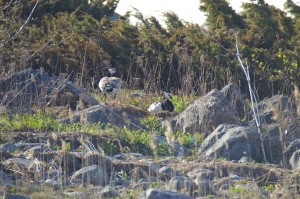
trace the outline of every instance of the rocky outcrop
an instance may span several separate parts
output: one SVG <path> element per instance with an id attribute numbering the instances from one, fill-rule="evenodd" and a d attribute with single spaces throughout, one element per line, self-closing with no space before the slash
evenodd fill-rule
<path id="1" fill-rule="evenodd" d="M 140 109 L 134 108 L 115 106 L 110 105 L 106 104 L 100 104 L 74 113 L 72 117 L 68 117 L 61 119 L 61 122 L 69 124 L 74 123 L 80 123 L 87 124 L 100 123 L 104 125 L 109 123 L 116 126 L 121 127 L 121 128 L 125 126 L 130 129 L 138 130 L 141 129 L 146 129 L 146 127 L 141 124 L 138 117 L 143 117 L 148 113 L 145 111 Z"/>
<path id="2" fill-rule="evenodd" d="M 258 103 L 258 116 L 260 120 L 261 124 L 262 134 L 263 132 L 264 143 L 267 159 L 270 162 L 278 164 L 281 164 L 285 167 L 289 167 L 289 159 L 294 151 L 290 151 L 288 148 L 285 152 L 283 146 L 287 146 L 300 136 L 300 127 L 299 129 L 300 122 L 297 118 L 297 109 L 294 100 L 284 95 L 275 95 L 275 96 L 265 99 Z M 247 123 L 251 126 L 256 127 L 254 119 Z"/>
<path id="3" fill-rule="evenodd" d="M 240 118 L 242 119 L 246 117 L 248 112 L 249 112 L 249 108 L 247 104 L 246 103 L 245 98 L 240 89 L 238 85 L 234 82 L 230 83 L 221 89 L 220 92 L 224 94 L 225 97 L 231 104 L 237 112 Z"/>
<path id="4" fill-rule="evenodd" d="M 97 186 L 99 185 L 104 186 L 108 184 L 109 180 L 108 178 L 109 178 L 108 174 L 106 170 L 103 166 L 96 165 L 92 165 L 90 166 L 84 167 L 77 171 L 72 175 L 70 180 L 71 182 L 72 183 L 81 184 L 85 185 L 90 184 Z"/>
<path id="5" fill-rule="evenodd" d="M 199 151 L 198 149 L 198 154 L 203 154 L 207 157 L 218 158 L 223 158 L 229 160 L 234 160 L 239 161 L 242 157 L 247 156 L 257 161 L 262 161 L 262 152 L 260 140 L 260 136 L 256 128 L 252 127 L 243 126 L 229 125 L 223 124 L 225 125 L 221 125 L 206 138 L 201 145 Z"/>
<path id="6" fill-rule="evenodd" d="M 208 197 L 212 195 L 231 198 L 236 196 L 240 193 L 232 192 L 232 187 L 243 185 L 244 181 L 254 183 L 249 187 L 245 185 L 245 189 L 252 193 L 252 188 L 258 186 L 254 181 L 263 184 L 281 182 L 285 175 L 277 167 L 270 165 L 261 165 L 249 163 L 233 163 L 227 161 L 220 156 L 222 162 L 213 162 L 195 156 L 193 161 L 186 159 L 182 156 L 178 158 L 167 158 L 155 160 L 139 153 L 122 153 L 107 155 L 98 147 L 103 147 L 107 153 L 111 153 L 102 143 L 101 139 L 96 139 L 92 136 L 74 135 L 62 135 L 58 134 L 55 136 L 47 134 L 40 135 L 27 133 L 11 140 L 20 140 L 14 143 L 14 147 L 2 147 L 3 156 L 0 163 L 0 196 L 2 186 L 8 187 L 14 187 L 23 183 L 30 186 L 33 190 L 42 190 L 55 189 L 56 194 L 74 198 L 100 198 L 110 197 L 129 198 L 129 196 L 136 198 L 187 198 Z M 223 129 L 218 126 L 217 137 L 222 144 L 225 139 L 229 148 L 223 145 L 218 148 L 218 140 L 203 141 L 206 152 L 215 147 L 218 154 L 226 153 L 226 157 L 234 157 L 241 154 L 239 150 L 243 151 L 244 147 L 250 150 L 256 148 L 252 138 L 256 131 L 252 132 L 251 127 L 242 127 L 234 125 L 223 125 Z M 61 145 L 65 142 L 71 143 L 69 148 L 62 150 Z M 24 143 L 23 140 L 39 141 L 32 143 Z M 32 198 L 39 198 L 37 195 L 30 195 L 30 191 L 26 191 Z M 158 189 L 150 188 L 157 185 Z M 140 190 L 145 190 L 141 196 Z M 4 142 L 4 146 L 11 145 Z M 244 140 L 248 137 L 248 143 Z M 74 142 L 81 139 L 79 143 Z M 10 153 L 3 151 L 7 149 Z M 227 138 L 232 136 L 232 140 Z M 236 154 L 233 154 L 234 148 Z"/>
<path id="7" fill-rule="evenodd" d="M 300 150 L 296 150 L 298 151 L 295 151 L 289 160 L 289 162 L 293 170 L 298 171 L 300 171 Z"/>
<path id="8" fill-rule="evenodd" d="M 66 77 L 62 75 L 50 77 L 47 72 L 42 69 L 38 70 L 32 69 L 26 69 L 13 74 L 5 78 L 0 79 L 0 105 L 6 107 L 10 107 L 10 109 L 14 109 L 22 107 L 26 107 L 34 105 L 43 106 L 55 105 L 64 106 L 70 106 L 74 111 L 80 98 L 87 108 L 88 107 L 93 106 L 99 104 L 97 100 L 82 89 L 77 87 Z"/>
<path id="9" fill-rule="evenodd" d="M 225 124 L 226 123 L 239 125 L 240 123 L 239 119 L 236 113 L 236 111 L 220 91 L 214 89 L 204 96 L 199 98 L 192 104 L 187 107 L 183 112 L 171 119 L 163 121 L 163 124 L 167 125 L 169 122 L 173 131 L 186 132 L 192 133 L 199 132 L 203 133 L 207 135 L 211 132 L 221 124 Z"/>
<path id="10" fill-rule="evenodd" d="M 141 199 L 164 199 L 168 198 L 177 199 L 193 199 L 187 195 L 183 194 L 179 192 L 170 191 L 166 190 L 153 189 L 149 189 L 145 191 L 144 191 L 140 198 Z"/>

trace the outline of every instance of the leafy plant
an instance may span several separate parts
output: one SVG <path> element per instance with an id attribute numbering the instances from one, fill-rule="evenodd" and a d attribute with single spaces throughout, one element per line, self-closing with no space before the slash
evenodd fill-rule
<path id="1" fill-rule="evenodd" d="M 192 134 L 185 132 L 175 132 L 175 138 L 183 145 L 188 148 L 192 148 L 190 147 L 195 146 L 195 141 L 192 135 Z"/>
<path id="2" fill-rule="evenodd" d="M 186 107 L 187 106 L 188 96 L 184 96 L 180 97 L 180 96 L 175 95 L 173 96 L 172 97 L 172 101 L 174 105 L 175 109 L 174 111 L 178 113 L 182 112 Z"/>
<path id="3" fill-rule="evenodd" d="M 15 114 L 11 117 L 7 116 L 9 115 L 3 116 L 1 117 L 0 122 L 1 123 L 0 130 L 25 130 L 46 131 L 54 131 L 58 130 L 60 125 L 58 121 L 54 118 L 42 112 L 38 112 L 35 114 L 27 114 L 29 113 L 21 114 Z"/>
<path id="4" fill-rule="evenodd" d="M 124 172 L 123 168 L 121 171 L 117 173 L 120 178 L 125 181 L 129 180 L 130 179 L 130 175 L 127 174 L 125 170 Z"/>
<path id="5" fill-rule="evenodd" d="M 229 190 L 230 190 L 235 193 L 242 194 L 244 195 L 248 193 L 247 189 L 245 189 L 247 188 L 239 185 L 232 185 L 234 186 L 230 186 Z"/>
<path id="6" fill-rule="evenodd" d="M 165 127 L 162 126 L 160 118 L 153 116 L 148 116 L 150 117 L 141 118 L 140 120 L 141 124 L 142 124 L 147 127 L 147 129 L 151 130 L 151 131 L 156 133 L 156 135 L 163 135 L 165 130 Z"/>
<path id="7" fill-rule="evenodd" d="M 263 186 L 264 189 L 269 192 L 270 191 L 274 190 L 275 188 L 273 184 L 271 184 Z"/>

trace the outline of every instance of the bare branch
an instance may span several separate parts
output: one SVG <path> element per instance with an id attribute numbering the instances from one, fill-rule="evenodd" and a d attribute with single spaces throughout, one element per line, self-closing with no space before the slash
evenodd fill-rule
<path id="1" fill-rule="evenodd" d="M 264 162 L 268 162 L 266 160 L 266 156 L 264 146 L 262 134 L 261 127 L 261 122 L 259 117 L 258 116 L 258 112 L 257 99 L 255 95 L 251 86 L 251 84 L 249 72 L 249 66 L 247 62 L 246 63 L 246 68 L 242 61 L 240 57 L 240 54 L 238 44 L 238 33 L 234 32 L 234 35 L 236 43 L 236 55 L 241 67 L 242 68 L 247 80 L 250 97 L 251 101 L 252 109 L 254 116 L 256 124 L 260 138 Z"/>
<path id="2" fill-rule="evenodd" d="M 29 21 L 33 13 L 39 2 L 39 0 L 37 0 L 37 1 L 34 6 L 33 9 L 32 9 L 30 14 L 23 25 L 22 25 L 16 33 L 1 45 L 2 48 L 4 44 L 6 44 L 17 37 L 18 34 L 22 31 L 25 26 Z"/>

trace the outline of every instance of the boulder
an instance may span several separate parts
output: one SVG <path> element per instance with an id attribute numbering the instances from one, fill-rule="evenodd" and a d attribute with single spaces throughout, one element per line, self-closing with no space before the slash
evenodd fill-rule
<path id="1" fill-rule="evenodd" d="M 109 183 L 109 177 L 107 172 L 102 166 L 96 165 L 92 165 L 90 166 L 84 167 L 74 173 L 71 177 L 71 182 L 77 184 L 81 184 L 86 185 L 88 184 L 105 186 L 106 185 Z"/>
<path id="2" fill-rule="evenodd" d="M 194 193 L 194 195 L 202 197 L 205 196 L 209 195 L 214 193 L 213 188 L 213 187 L 210 180 L 204 180 L 199 177 L 198 176 L 195 180 L 194 178 L 194 185 L 195 183 L 194 187 L 195 187 L 193 191 Z"/>
<path id="3" fill-rule="evenodd" d="M 103 199 L 106 198 L 119 198 L 119 193 L 112 187 L 108 186 L 106 187 L 102 190 L 99 192 L 98 197 L 99 198 Z"/>
<path id="4" fill-rule="evenodd" d="M 145 191 L 144 191 L 141 196 L 140 199 L 168 199 L 166 198 L 173 199 L 192 199 L 189 196 L 179 192 L 170 191 L 157 189 L 149 189 Z"/>
<path id="5" fill-rule="evenodd" d="M 289 161 L 294 153 L 299 150 L 300 150 L 300 139 L 296 139 L 298 140 L 295 140 L 289 144 L 287 148 L 285 149 L 284 153 L 284 157 L 285 157 L 287 161 Z"/>
<path id="6" fill-rule="evenodd" d="M 215 176 L 215 172 L 211 170 L 207 169 L 196 169 L 187 173 L 187 176 L 193 179 L 198 178 L 202 179 L 203 180 L 210 179 L 208 180 L 213 180 Z"/>
<path id="7" fill-rule="evenodd" d="M 164 166 L 158 170 L 159 173 L 162 181 L 169 181 L 172 177 L 176 176 L 176 171 L 174 171 L 171 167 L 167 166 Z"/>
<path id="8" fill-rule="evenodd" d="M 163 124 L 166 125 L 171 124 L 171 127 L 174 132 L 178 131 L 181 132 L 188 132 L 192 133 L 196 132 L 200 132 L 208 134 L 221 124 L 228 123 L 232 124 L 241 125 L 237 115 L 236 111 L 220 91 L 214 89 L 204 96 L 197 99 L 194 103 L 189 106 L 181 113 L 173 118 L 163 121 Z"/>
<path id="9" fill-rule="evenodd" d="M 287 145 L 292 142 L 300 136 L 300 131 L 299 127 L 300 123 L 297 117 L 297 111 L 296 107 L 295 102 L 288 97 L 284 95 L 276 95 L 272 97 L 265 99 L 258 103 L 258 116 L 260 119 L 264 142 L 265 149 L 268 162 L 279 164 L 283 163 L 284 167 L 288 166 L 288 161 L 294 151 L 283 151 L 283 146 Z M 251 120 L 248 125 L 255 127 L 256 125 L 254 119 Z M 285 156 L 281 155 L 284 153 Z"/>
<path id="10" fill-rule="evenodd" d="M 87 153 L 83 156 L 83 166 L 99 165 L 107 170 L 110 170 L 112 165 L 112 163 L 110 159 L 106 156 L 99 153 L 91 152 Z"/>
<path id="11" fill-rule="evenodd" d="M 5 198 L 6 199 L 30 199 L 30 197 L 24 195 L 18 194 L 8 194 L 10 195 L 6 195 Z"/>
<path id="12" fill-rule="evenodd" d="M 92 96 L 88 94 L 82 89 L 77 87 L 71 82 L 64 75 L 51 77 L 42 69 L 38 70 L 34 69 L 24 69 L 26 70 L 19 71 L 6 77 L 7 78 L 0 79 L 0 100 L 2 105 L 15 108 L 18 107 L 25 107 L 34 103 L 43 106 L 47 106 L 51 104 L 59 105 L 64 106 L 70 105 L 73 110 L 76 108 L 76 103 L 80 98 L 84 104 L 89 107 L 100 103 Z"/>
<path id="13" fill-rule="evenodd" d="M 222 158 L 230 160 L 234 160 L 238 161 L 239 160 L 247 154 L 251 158 L 258 162 L 263 160 L 261 147 L 260 136 L 255 127 L 242 126 L 230 125 L 222 124 L 206 138 L 200 147 L 198 153 L 208 157 L 218 158 Z"/>
<path id="14" fill-rule="evenodd" d="M 298 151 L 295 151 L 289 160 L 290 165 L 291 165 L 293 170 L 298 171 L 300 171 L 300 150 L 296 150 Z"/>
<path id="15" fill-rule="evenodd" d="M 192 179 L 188 177 L 182 176 L 174 176 L 169 182 L 167 186 L 170 190 L 177 191 L 183 191 L 184 193 L 191 194 L 192 191 L 194 187 L 194 183 Z"/>
<path id="16" fill-rule="evenodd" d="M 221 89 L 220 92 L 224 94 L 225 98 L 230 102 L 237 112 L 239 116 L 241 119 L 246 117 L 246 113 L 248 113 L 249 109 L 249 108 L 246 103 L 245 98 L 240 89 L 238 85 L 234 82 L 230 83 Z"/>
<path id="17" fill-rule="evenodd" d="M 61 122 L 69 124 L 72 123 L 82 123 L 89 124 L 96 123 L 107 124 L 109 123 L 117 126 L 122 128 L 125 126 L 130 129 L 138 130 L 142 129 L 146 129 L 140 122 L 138 119 L 139 116 L 144 116 L 147 114 L 145 111 L 137 109 L 131 110 L 129 110 L 129 108 L 114 106 L 106 104 L 101 104 L 99 105 L 93 106 L 84 110 L 77 112 L 73 114 L 72 118 L 68 117 L 62 119 Z"/>
<path id="18" fill-rule="evenodd" d="M 0 146 L 0 150 L 3 150 L 9 153 L 13 153 L 16 149 L 17 151 L 17 146 L 13 143 L 5 143 Z"/>
<path id="19" fill-rule="evenodd" d="M 278 122 L 279 120 L 284 121 L 285 121 L 291 118 L 295 118 L 297 111 L 295 103 L 286 96 L 284 95 L 275 95 L 262 101 L 258 103 L 258 116 L 259 116 L 261 120 L 261 124 L 270 124 Z"/>
<path id="20" fill-rule="evenodd" d="M 76 198 L 80 199 L 78 198 L 83 199 L 89 199 L 90 197 L 88 193 L 84 192 L 77 191 L 75 190 L 70 189 L 65 191 L 64 190 L 63 194 L 70 198 L 74 198 L 78 199 Z"/>

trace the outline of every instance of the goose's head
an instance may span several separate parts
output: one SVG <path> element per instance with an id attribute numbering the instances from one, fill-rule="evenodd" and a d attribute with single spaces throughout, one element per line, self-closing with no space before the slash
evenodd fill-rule
<path id="1" fill-rule="evenodd" d="M 164 98 L 169 100 L 172 99 L 172 94 L 165 91 L 163 93 Z"/>
<path id="2" fill-rule="evenodd" d="M 109 68 L 108 71 L 110 75 L 111 75 L 115 74 L 117 70 L 114 68 Z"/>

